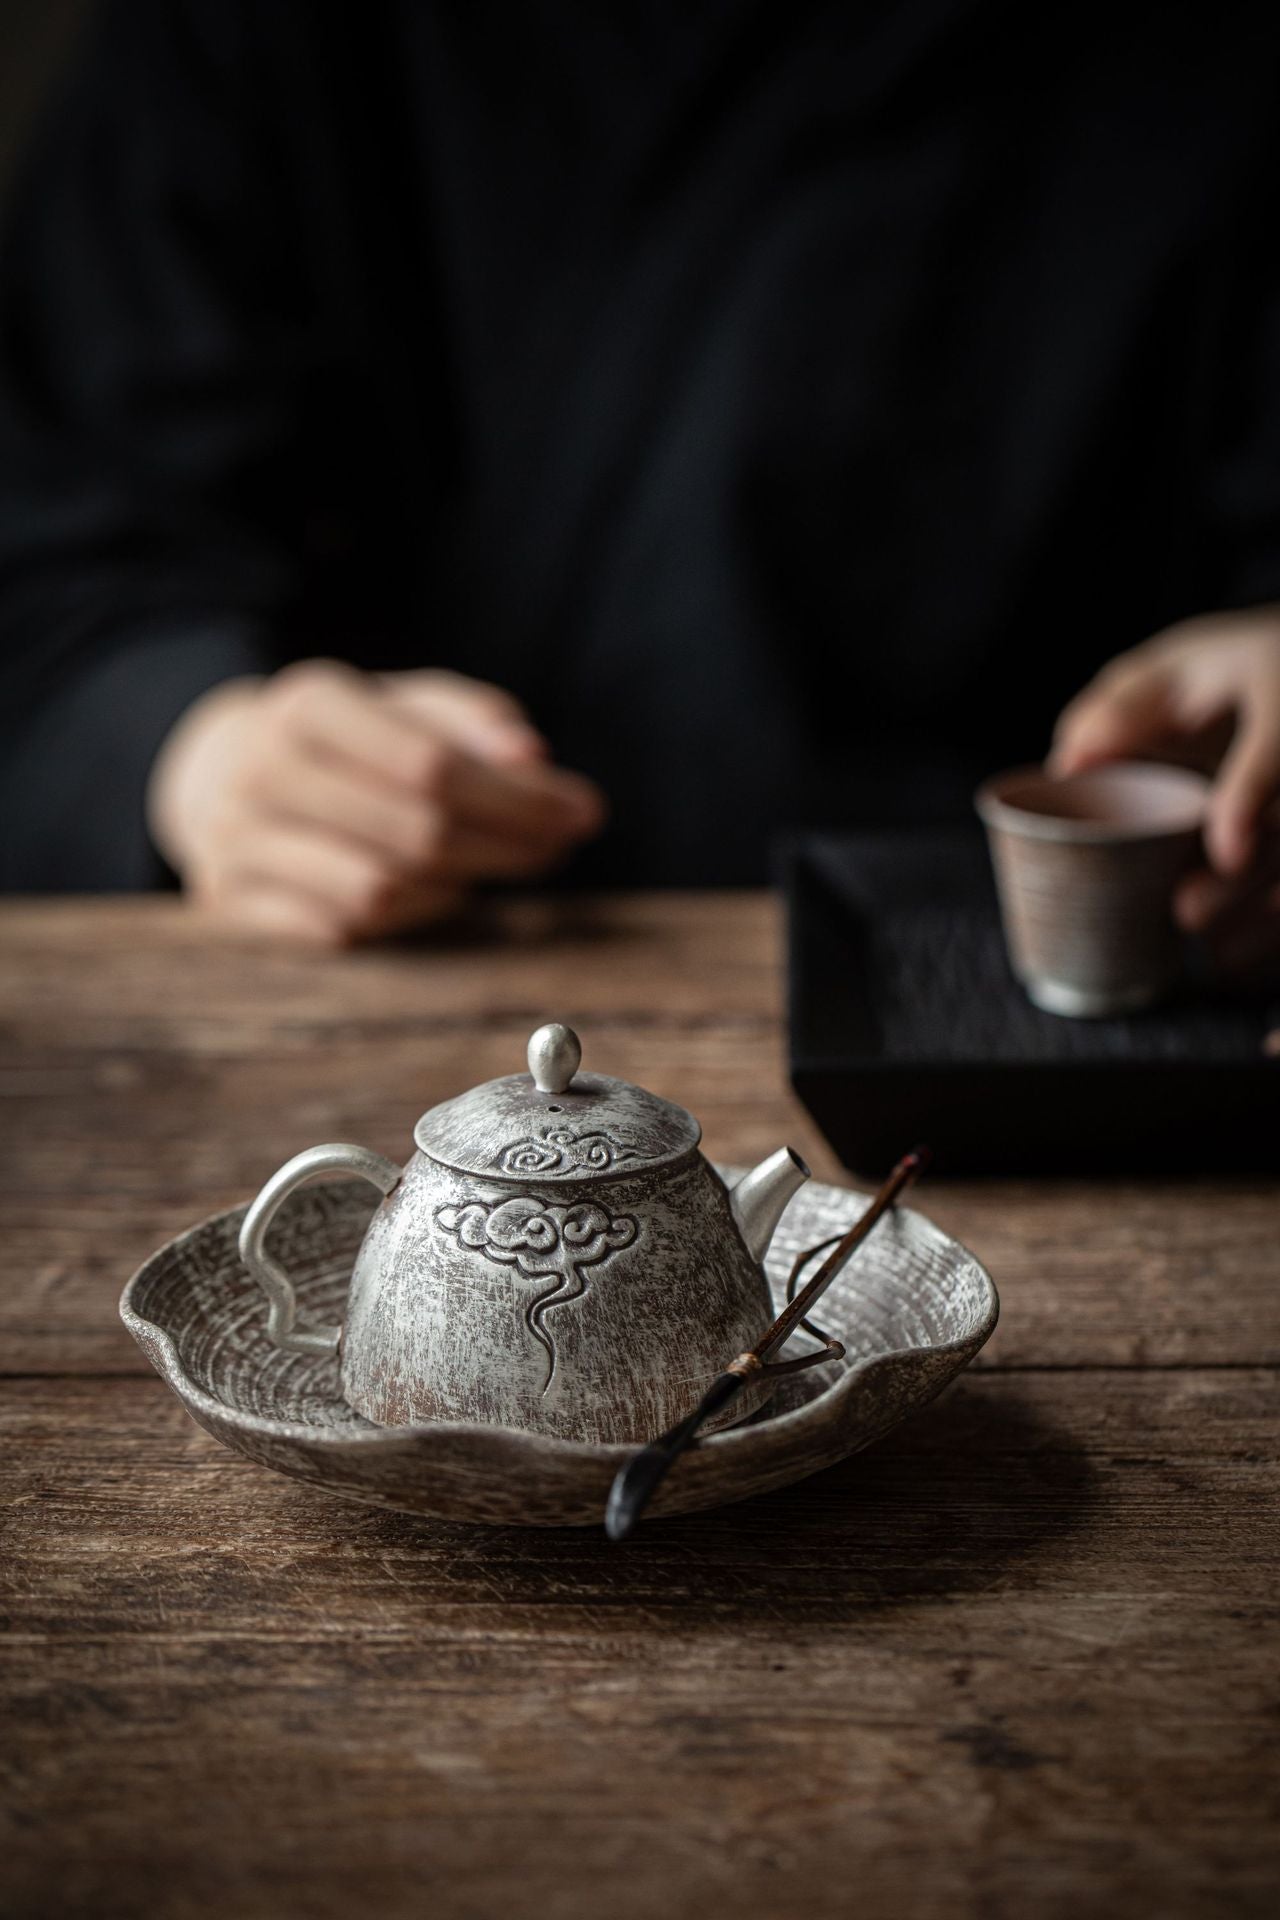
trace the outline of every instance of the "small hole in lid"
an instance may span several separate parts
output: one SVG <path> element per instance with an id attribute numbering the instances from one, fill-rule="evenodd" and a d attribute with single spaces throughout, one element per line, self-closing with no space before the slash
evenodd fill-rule
<path id="1" fill-rule="evenodd" d="M 549 1104 L 547 1111 L 551 1113 L 559 1113 L 563 1111 L 562 1107 L 556 1104 Z"/>

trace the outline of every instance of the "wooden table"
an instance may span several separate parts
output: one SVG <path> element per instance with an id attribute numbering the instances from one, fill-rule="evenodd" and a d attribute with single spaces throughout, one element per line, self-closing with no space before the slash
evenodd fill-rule
<path id="1" fill-rule="evenodd" d="M 1280 1887 L 1277 1503 L 1280 1200 L 1264 1185 L 931 1185 L 920 1202 L 985 1258 L 1003 1294 L 1003 1323 L 979 1365 L 922 1417 L 839 1469 L 756 1504 L 649 1526 L 624 1550 L 591 1532 L 468 1531 L 341 1504 L 225 1453 L 192 1424 L 119 1327 L 115 1300 L 133 1265 L 186 1223 L 249 1194 L 287 1153 L 329 1137 L 403 1154 L 416 1113 L 449 1093 L 520 1066 L 528 1030 L 554 1012 L 583 1030 L 589 1060 L 698 1110 L 713 1154 L 747 1160 L 791 1138 L 825 1177 L 839 1173 L 785 1087 L 776 906 L 764 896 L 644 897 L 507 907 L 485 925 L 437 944 L 316 959 L 217 941 L 175 902 L 11 903 L 0 915 L 4 1225 L 1 1324 L 6 1613 L 0 1910 L 30 1916 L 536 1916 L 536 1920 L 825 1916 L 1148 1916 L 1273 1914 Z"/>

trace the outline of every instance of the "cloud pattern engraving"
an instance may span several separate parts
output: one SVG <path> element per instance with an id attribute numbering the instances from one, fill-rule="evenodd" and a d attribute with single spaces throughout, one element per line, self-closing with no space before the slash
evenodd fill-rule
<path id="1" fill-rule="evenodd" d="M 554 1285 L 533 1296 L 524 1308 L 524 1319 L 532 1336 L 547 1353 L 548 1369 L 542 1392 L 548 1392 L 556 1373 L 557 1353 L 554 1338 L 543 1322 L 549 1309 L 580 1297 L 587 1291 L 587 1278 L 582 1269 L 598 1264 L 637 1239 L 638 1223 L 631 1215 L 613 1216 L 599 1204 L 584 1201 L 568 1207 L 544 1203 L 532 1196 L 524 1195 L 494 1203 L 475 1201 L 438 1208 L 434 1217 L 439 1227 L 462 1245 L 502 1264 L 515 1265 L 527 1277 L 552 1279 Z"/>
<path id="2" fill-rule="evenodd" d="M 510 1144 L 498 1152 L 494 1163 L 501 1172 L 514 1175 L 571 1174 L 577 1172 L 602 1172 L 628 1160 L 642 1160 L 650 1157 L 616 1140 L 605 1131 L 596 1131 L 576 1134 L 565 1128 L 551 1130 L 540 1137 L 531 1136 Z"/>

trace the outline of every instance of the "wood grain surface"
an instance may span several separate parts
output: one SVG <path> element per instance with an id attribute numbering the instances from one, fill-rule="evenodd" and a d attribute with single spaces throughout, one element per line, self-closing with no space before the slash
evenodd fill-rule
<path id="1" fill-rule="evenodd" d="M 788 1138 L 824 1178 L 840 1172 L 785 1088 L 778 911 L 763 895 L 510 902 L 442 941 L 328 958 L 220 941 L 175 902 L 10 903 L 0 911 L 0 1407 L 4 1513 L 1 1912 L 15 1917 L 432 1915 L 437 1920 L 839 1916 L 1270 1915 L 1280 1898 L 1279 1197 L 1262 1183 L 928 1185 L 918 1203 L 980 1254 L 1001 1287 L 1003 1322 L 977 1367 L 920 1418 L 838 1469 L 749 1505 L 650 1525 L 624 1550 L 591 1533 L 464 1529 L 342 1505 L 226 1454 L 194 1427 L 118 1325 L 119 1286 L 154 1245 L 200 1216 L 245 1197 L 298 1147 L 340 1137 L 402 1156 L 420 1110 L 477 1080 L 519 1068 L 530 1028 L 558 1016 L 582 1031 L 587 1064 L 634 1078 L 695 1109 L 715 1157 L 748 1161 Z"/>

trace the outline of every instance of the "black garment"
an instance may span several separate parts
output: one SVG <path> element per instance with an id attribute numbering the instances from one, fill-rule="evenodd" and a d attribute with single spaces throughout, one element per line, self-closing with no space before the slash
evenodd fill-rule
<path id="1" fill-rule="evenodd" d="M 223 676 L 321 652 L 380 666 L 446 664 L 508 686 L 527 701 L 564 761 L 596 775 L 614 797 L 615 825 L 570 877 L 698 883 L 759 878 L 774 828 L 953 814 L 984 770 L 1041 751 L 1055 710 L 1104 658 L 1179 615 L 1280 596 L 1280 10 L 1253 5 L 1048 8 L 926 0 L 881 4 L 499 4 L 486 0 L 120 0 L 107 7 L 28 167 L 0 270 L 0 616 L 7 883 L 63 887 L 145 884 L 157 871 L 140 813 L 148 762 L 181 707 Z"/>

